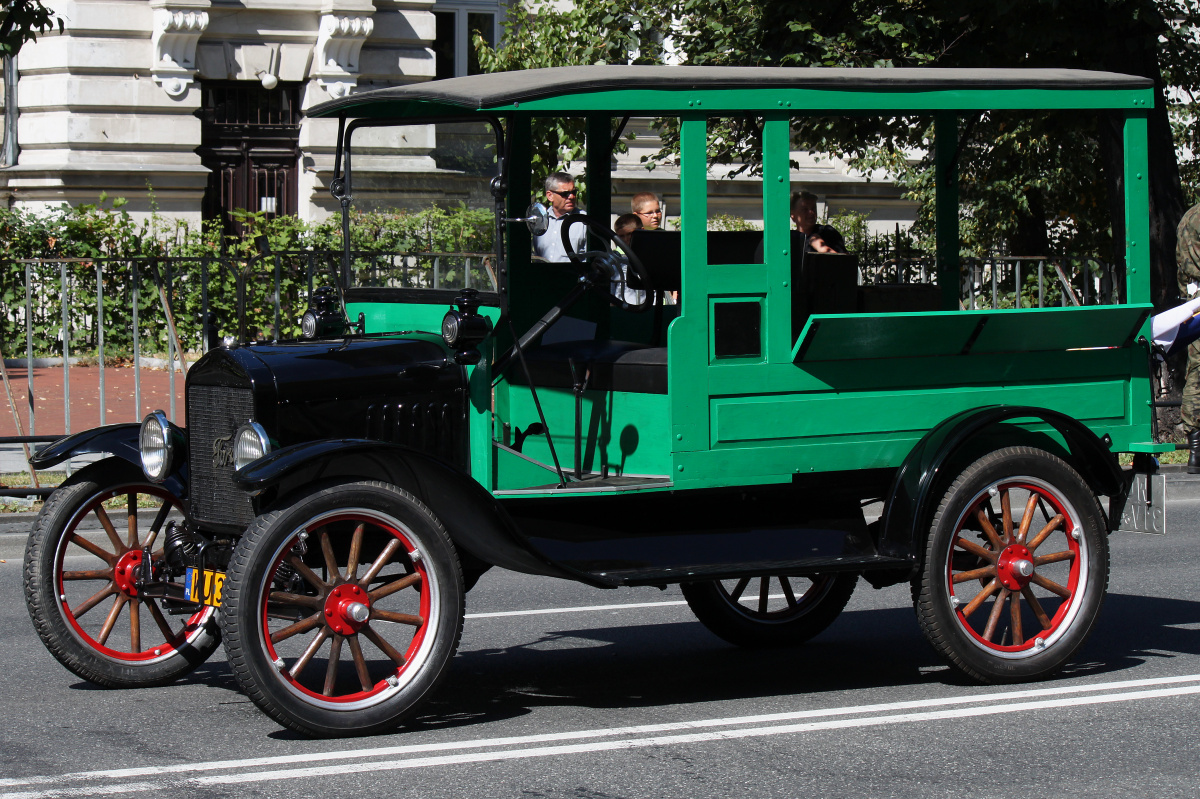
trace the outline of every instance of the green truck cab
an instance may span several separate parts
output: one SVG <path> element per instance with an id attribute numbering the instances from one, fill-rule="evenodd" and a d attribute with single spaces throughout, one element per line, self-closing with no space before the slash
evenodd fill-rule
<path id="1" fill-rule="evenodd" d="M 491 566 L 569 579 L 600 587 L 679 584 L 699 620 L 729 642 L 749 647 L 797 645 L 832 624 L 861 578 L 875 587 L 911 582 L 920 627 L 945 660 L 978 681 L 1001 682 L 1043 678 L 1067 663 L 1092 630 L 1107 587 L 1109 533 L 1163 512 L 1152 439 L 1147 329 L 1150 312 L 1146 121 L 1154 92 L 1145 78 L 1070 70 L 831 69 L 596 66 L 474 76 L 358 93 L 309 110 L 341 125 L 332 190 L 348 231 L 356 190 L 369 197 L 379 178 L 356 171 L 390 129 L 443 122 L 486 122 L 495 140 L 496 251 L 475 286 L 363 277 L 347 245 L 338 274 L 305 315 L 305 341 L 231 345 L 208 355 L 189 372 L 187 428 L 149 417 L 138 432 L 141 475 L 77 482 L 72 497 L 49 503 L 30 543 L 30 608 L 49 648 L 74 671 L 102 684 L 137 685 L 172 678 L 204 658 L 221 630 L 235 675 L 246 694 L 277 721 L 307 734 L 333 736 L 389 730 L 411 714 L 439 683 L 458 645 L 466 591 Z M 1120 304 L 1000 310 L 963 309 L 956 168 L 958 119 L 977 112 L 1045 109 L 1115 114 L 1123 123 L 1126 253 Z M 926 117 L 936 124 L 938 250 L 934 280 L 897 293 L 859 285 L 853 256 L 813 255 L 789 228 L 791 120 L 804 114 Z M 80 515 L 119 492 L 143 491 L 185 511 L 188 524 L 164 529 L 168 552 L 130 543 L 109 554 L 136 577 L 115 583 L 127 598 L 191 616 L 155 659 L 105 644 L 72 604 L 51 595 L 65 578 L 61 555 Z M 679 230 L 635 233 L 629 245 L 610 232 L 613 129 L 628 116 L 673 117 L 679 125 Z M 561 264 L 532 257 L 533 236 L 548 235 L 531 164 L 531 121 L 541 116 L 585 119 L 587 214 L 568 215 L 559 228 L 587 227 L 588 245 Z M 750 115 L 762 125 L 762 233 L 709 232 L 709 135 L 714 119 Z M 612 290 L 621 281 L 642 292 L 632 305 Z M 44 462 L 82 447 L 63 441 Z M 1135 453 L 1134 470 L 1119 467 L 1118 453 Z"/>

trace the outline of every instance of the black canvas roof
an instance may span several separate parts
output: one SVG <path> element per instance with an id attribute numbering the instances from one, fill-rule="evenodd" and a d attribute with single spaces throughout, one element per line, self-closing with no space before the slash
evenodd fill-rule
<path id="1" fill-rule="evenodd" d="M 604 91 L 641 89 L 675 91 L 759 88 L 778 88 L 856 91 L 909 92 L 960 90 L 1059 90 L 1144 89 L 1152 86 L 1151 79 L 1117 73 L 1064 69 L 821 68 L 655 66 L 620 65 L 563 67 L 486 74 L 370 90 L 316 106 L 307 112 L 309 116 L 336 116 L 343 112 L 353 116 L 355 106 L 412 102 L 429 103 L 471 111 L 547 98 Z"/>

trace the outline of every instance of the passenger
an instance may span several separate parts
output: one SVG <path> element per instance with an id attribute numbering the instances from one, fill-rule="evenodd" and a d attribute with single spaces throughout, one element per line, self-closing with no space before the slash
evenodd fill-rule
<path id="1" fill-rule="evenodd" d="M 1182 218 L 1177 229 L 1177 274 L 1180 296 L 1186 300 L 1200 296 L 1200 204 L 1189 209 Z M 1185 380 L 1182 392 L 1181 419 L 1189 447 L 1188 472 L 1192 474 L 1200 473 L 1200 341 L 1188 345 Z"/>
<path id="2" fill-rule="evenodd" d="M 641 304 L 644 300 L 645 295 L 643 291 L 627 287 L 628 273 L 628 264 L 622 264 L 622 275 L 620 279 L 614 278 L 612 282 L 611 293 L 616 296 L 631 304 Z M 632 233 L 636 230 L 643 229 L 643 223 L 637 214 L 630 213 L 619 216 L 613 226 L 613 230 L 617 237 L 626 247 L 631 247 Z"/>
<path id="3" fill-rule="evenodd" d="M 640 219 L 643 229 L 650 230 L 656 230 L 661 227 L 663 220 L 661 203 L 656 195 L 650 192 L 642 192 L 634 195 L 631 201 L 631 210 Z"/>
<path id="4" fill-rule="evenodd" d="M 817 223 L 817 196 L 806 190 L 794 193 L 791 205 L 791 217 L 798 230 L 805 234 L 807 251 L 822 253 L 846 253 L 846 248 L 843 236 L 830 225 Z"/>
<path id="5" fill-rule="evenodd" d="M 549 224 L 547 230 L 533 240 L 534 253 L 547 261 L 554 262 L 566 262 L 570 260 L 563 245 L 561 230 L 561 219 L 568 214 L 577 212 L 584 213 L 577 205 L 577 192 L 573 176 L 565 172 L 555 172 L 547 177 L 544 184 L 549 214 Z M 586 225 L 578 223 L 571 226 L 569 234 L 571 244 L 574 252 L 581 252 L 585 249 L 586 233 Z"/>
<path id="6" fill-rule="evenodd" d="M 631 245 L 631 237 L 633 231 L 641 229 L 645 227 L 638 215 L 634 213 L 628 213 L 618 217 L 614 224 L 613 229 L 617 237 L 626 245 Z"/>

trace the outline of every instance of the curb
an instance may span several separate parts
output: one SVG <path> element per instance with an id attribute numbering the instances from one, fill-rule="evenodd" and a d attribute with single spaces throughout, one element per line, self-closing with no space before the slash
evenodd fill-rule
<path id="1" fill-rule="evenodd" d="M 22 358 L 4 359 L 4 366 L 8 369 L 28 369 L 32 364 L 32 368 L 47 368 L 63 366 L 63 358 L 59 357 L 33 358 L 31 363 L 29 359 Z M 170 362 L 166 358 L 140 357 L 137 364 L 141 368 L 166 370 L 170 368 Z M 70 356 L 68 360 L 68 366 L 94 366 L 97 359 L 93 356 Z M 189 365 L 200 357 L 200 353 L 186 353 Z M 175 371 L 183 373 L 183 368 L 175 361 Z M 132 368 L 132 364 L 130 367 L 106 366 L 106 368 Z"/>

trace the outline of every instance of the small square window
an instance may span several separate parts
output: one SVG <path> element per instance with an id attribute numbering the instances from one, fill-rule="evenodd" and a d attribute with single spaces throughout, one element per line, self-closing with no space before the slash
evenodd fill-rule
<path id="1" fill-rule="evenodd" d="M 713 307 L 714 339 L 714 354 L 717 358 L 740 357 L 760 357 L 762 353 L 761 340 L 761 304 L 757 301 L 741 301 L 737 302 L 716 302 Z"/>

